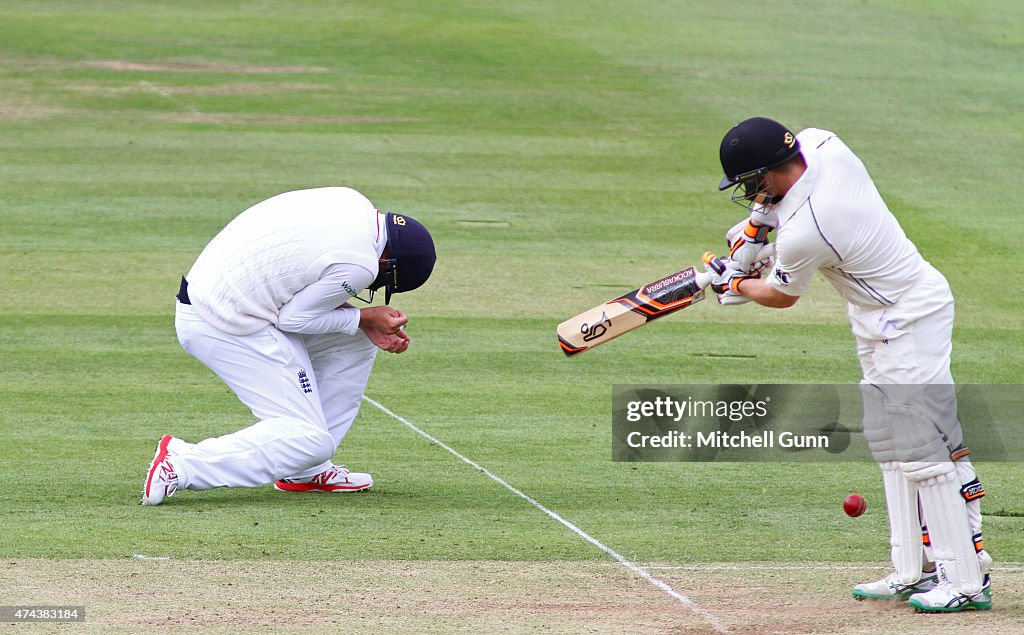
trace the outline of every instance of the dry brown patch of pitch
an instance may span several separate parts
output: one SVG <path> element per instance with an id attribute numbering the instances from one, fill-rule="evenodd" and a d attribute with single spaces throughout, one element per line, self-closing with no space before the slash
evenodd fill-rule
<path id="1" fill-rule="evenodd" d="M 328 68 L 309 66 L 280 66 L 236 64 L 209 62 L 179 63 L 144 63 L 121 60 L 90 60 L 76 63 L 76 67 L 97 68 L 118 71 L 147 72 L 181 72 L 214 73 L 261 74 L 294 73 L 311 73 L 328 72 Z"/>
<path id="2" fill-rule="evenodd" d="M 60 108 L 39 106 L 26 103 L 8 103 L 0 102 L 0 120 L 26 120 L 46 118 L 62 114 L 68 111 Z"/>
<path id="3" fill-rule="evenodd" d="M 889 633 L 932 635 L 938 632 L 979 632 L 989 634 L 1019 634 L 1024 623 L 1024 568 L 1018 563 L 998 563 L 993 573 L 993 610 L 942 615 L 917 613 L 905 602 L 855 600 L 850 593 L 854 584 L 880 578 L 890 571 L 885 564 L 869 565 L 820 562 L 816 563 L 762 563 L 679 565 L 664 568 L 652 567 L 652 573 L 675 588 L 685 588 L 687 594 L 697 605 L 710 612 L 730 633 L 751 634 L 822 635 L 836 633 L 862 635 Z M 681 634 L 702 631 L 678 630 Z"/>
<path id="4" fill-rule="evenodd" d="M 0 563 L 0 585 L 5 591 L 5 603 L 21 605 L 84 605 L 87 622 L 74 625 L 74 632 L 278 632 L 483 632 L 664 633 L 694 619 L 690 610 L 615 564 L 586 562 L 400 561 L 280 562 L 256 561 L 143 561 L 128 558 L 117 560 L 8 560 Z"/>
<path id="5" fill-rule="evenodd" d="M 427 121 L 421 118 L 388 117 L 365 115 L 265 115 L 221 113 L 184 112 L 155 113 L 153 117 L 161 120 L 186 123 L 247 124 L 344 124 L 369 123 L 415 123 Z"/>
<path id="6" fill-rule="evenodd" d="M 0 562 L 0 583 L 7 605 L 80 605 L 86 608 L 86 623 L 72 625 L 75 632 L 297 632 L 344 632 L 631 633 L 712 633 L 763 634 L 983 632 L 989 634 L 1018 633 L 1024 618 L 1024 566 L 994 571 L 995 610 L 970 614 L 928 615 L 913 613 L 905 603 L 856 601 L 848 594 L 852 584 L 884 574 L 884 567 L 810 562 L 797 568 L 770 563 L 751 565 L 714 564 L 651 568 L 652 573 L 692 601 L 698 610 L 658 589 L 617 564 L 600 562 L 392 561 L 295 562 L 291 561 L 144 561 L 128 558 L 113 560 L 79 560 L 11 559 Z M 30 626 L 22 632 L 52 632 L 52 627 Z"/>
<path id="7" fill-rule="evenodd" d="M 203 86 L 182 86 L 164 85 L 156 86 L 148 82 L 139 82 L 130 84 L 110 85 L 91 83 L 79 83 L 66 85 L 64 89 L 77 93 L 106 95 L 151 92 L 158 88 L 161 94 L 170 95 L 200 95 L 221 96 L 244 95 L 266 95 L 281 92 L 292 92 L 330 90 L 329 86 L 319 84 L 290 82 L 279 83 L 267 82 L 253 82 L 231 83 Z"/>

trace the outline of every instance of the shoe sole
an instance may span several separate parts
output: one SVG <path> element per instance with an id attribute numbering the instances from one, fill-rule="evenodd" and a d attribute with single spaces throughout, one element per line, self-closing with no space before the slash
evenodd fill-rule
<path id="1" fill-rule="evenodd" d="M 873 600 L 881 600 L 903 602 L 907 601 L 917 594 L 926 592 L 930 589 L 907 591 L 897 594 L 889 594 L 885 595 L 877 594 L 872 594 L 865 592 L 852 591 L 852 595 L 855 599 L 860 600 L 870 599 Z"/>
<path id="2" fill-rule="evenodd" d="M 168 455 L 168 445 L 173 438 L 171 435 L 164 435 L 158 443 L 154 457 L 149 469 L 143 491 L 141 503 L 144 505 L 157 505 L 161 503 L 163 498 L 156 502 L 150 502 L 150 491 L 152 482 L 158 466 Z"/>
<path id="3" fill-rule="evenodd" d="M 961 606 L 949 608 L 945 607 L 923 607 L 912 602 L 910 604 L 917 612 L 930 613 L 948 613 L 981 610 L 990 610 L 992 606 L 991 601 L 983 602 L 977 602 L 973 601 Z"/>
<path id="4" fill-rule="evenodd" d="M 868 600 L 874 600 L 898 602 L 906 602 L 916 594 L 926 592 L 924 591 L 917 591 L 913 593 L 909 593 L 893 595 L 876 595 L 854 591 L 852 594 L 853 598 L 859 601 Z"/>
<path id="5" fill-rule="evenodd" d="M 924 578 L 915 584 L 927 583 L 931 578 L 932 586 L 925 589 L 919 589 L 905 590 L 895 594 L 872 594 L 865 591 L 858 591 L 856 588 L 852 590 L 852 595 L 855 599 L 860 600 L 870 599 L 877 600 L 886 600 L 903 602 L 908 600 L 917 594 L 926 592 L 934 588 L 935 581 L 929 572 L 926 572 L 930 574 L 928 578 Z"/>
<path id="6" fill-rule="evenodd" d="M 987 599 L 978 601 L 971 601 L 964 605 L 957 607 L 924 607 L 911 601 L 910 604 L 917 612 L 938 613 L 945 613 L 980 610 L 989 610 L 992 608 L 991 591 L 987 589 L 983 589 L 982 594 Z"/>
<path id="7" fill-rule="evenodd" d="M 875 600 L 899 602 L 909 600 L 910 595 L 905 596 L 899 595 L 876 595 L 864 593 L 859 594 L 856 592 L 852 593 L 853 598 L 860 601 L 867 600 Z"/>
<path id="8" fill-rule="evenodd" d="M 310 487 L 303 484 L 292 484 L 280 483 L 279 481 L 274 483 L 274 487 L 277 491 L 299 493 L 313 492 L 332 493 L 352 493 L 365 491 L 371 488 L 373 483 L 364 486 L 350 487 L 331 486 L 327 487 L 319 486 Z"/>

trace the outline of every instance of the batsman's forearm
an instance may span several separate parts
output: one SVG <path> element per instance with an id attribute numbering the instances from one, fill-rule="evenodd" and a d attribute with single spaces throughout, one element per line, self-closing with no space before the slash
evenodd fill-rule
<path id="1" fill-rule="evenodd" d="M 772 308 L 787 308 L 793 306 L 800 297 L 786 294 L 776 289 L 761 279 L 747 279 L 739 282 L 738 286 L 738 290 L 741 295 L 749 298 L 760 305 Z"/>

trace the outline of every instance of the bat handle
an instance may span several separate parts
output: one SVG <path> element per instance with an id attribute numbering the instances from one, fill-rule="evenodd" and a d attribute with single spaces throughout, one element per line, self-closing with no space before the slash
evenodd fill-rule
<path id="1" fill-rule="evenodd" d="M 724 273 L 726 269 L 726 265 L 722 262 L 720 258 L 716 257 L 714 253 L 708 251 L 703 254 L 702 261 L 716 273 L 720 275 Z"/>
<path id="2" fill-rule="evenodd" d="M 700 289 L 703 289 L 710 285 L 712 281 L 717 275 L 721 275 L 726 269 L 725 264 L 711 252 L 704 252 L 702 260 L 709 270 L 696 273 L 695 280 Z"/>
<path id="3" fill-rule="evenodd" d="M 698 271 L 692 280 L 696 283 L 698 288 L 703 289 L 707 288 L 715 278 L 716 276 L 720 276 L 725 269 L 725 266 L 719 258 L 715 257 L 715 255 L 709 251 L 701 258 L 708 267 L 708 271 Z"/>

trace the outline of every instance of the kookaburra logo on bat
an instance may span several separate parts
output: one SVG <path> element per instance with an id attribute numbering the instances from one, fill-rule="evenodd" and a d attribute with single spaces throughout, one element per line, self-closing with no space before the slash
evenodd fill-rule
<path id="1" fill-rule="evenodd" d="M 579 327 L 584 341 L 590 341 L 599 338 L 604 335 L 611 324 L 611 321 L 608 317 L 606 312 L 603 311 L 599 321 L 593 325 L 584 323 Z"/>

